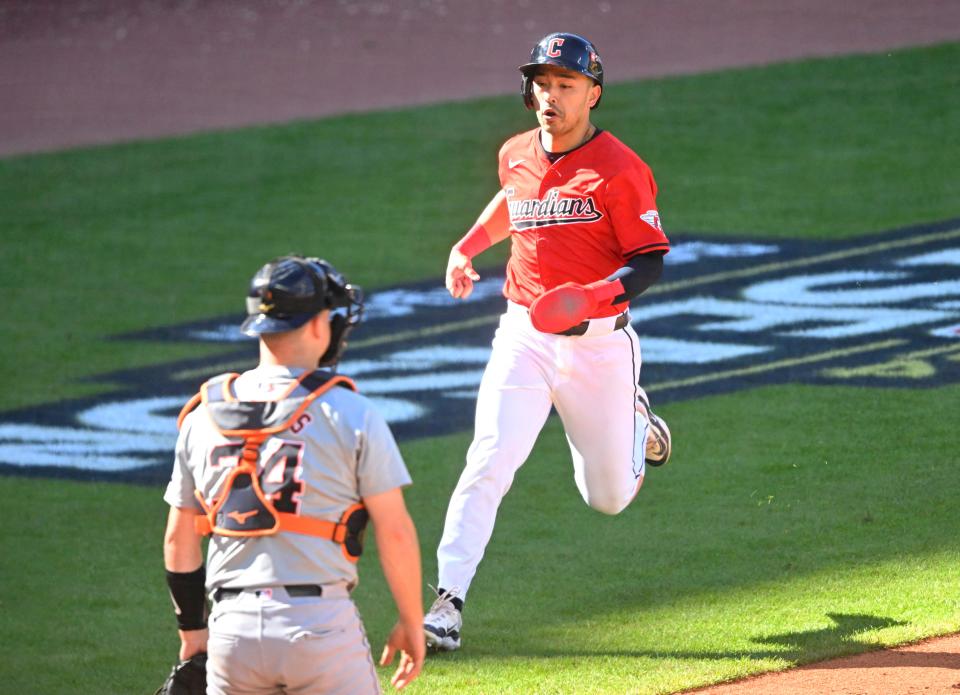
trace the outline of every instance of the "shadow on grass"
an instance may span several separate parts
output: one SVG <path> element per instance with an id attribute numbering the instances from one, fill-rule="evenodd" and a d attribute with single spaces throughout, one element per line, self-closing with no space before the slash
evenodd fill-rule
<path id="1" fill-rule="evenodd" d="M 755 660 L 778 659 L 795 664 L 806 663 L 833 655 L 847 655 L 865 651 L 868 646 L 858 641 L 857 636 L 870 631 L 908 624 L 891 618 L 862 614 L 826 613 L 835 625 L 824 628 L 756 637 L 751 640 L 759 645 L 772 645 L 767 649 L 733 650 L 725 651 L 693 650 L 613 649 L 600 648 L 592 650 L 575 647 L 569 649 L 532 646 L 527 649 L 516 652 L 515 656 L 539 658 L 594 657 L 598 656 L 640 658 L 706 660 Z M 448 656 L 469 659 L 473 656 L 486 657 L 495 653 L 475 644 L 465 652 L 446 653 L 442 652 L 431 653 L 431 657 Z M 958 655 L 938 654 L 915 654 L 923 664 L 943 665 L 951 658 L 952 669 L 957 667 Z M 904 658 L 903 662 L 918 661 Z"/>
<path id="2" fill-rule="evenodd" d="M 888 627 L 905 625 L 906 623 L 883 617 L 860 614 L 827 613 L 828 617 L 834 622 L 833 626 L 819 629 L 771 635 L 752 639 L 759 644 L 781 645 L 787 650 L 775 652 L 781 656 L 793 660 L 797 657 L 815 651 L 836 651 L 849 643 L 857 643 L 856 636 L 865 632 Z"/>

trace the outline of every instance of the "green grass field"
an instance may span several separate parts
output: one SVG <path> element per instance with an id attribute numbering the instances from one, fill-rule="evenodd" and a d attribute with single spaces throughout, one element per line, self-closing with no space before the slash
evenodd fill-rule
<path id="1" fill-rule="evenodd" d="M 466 607 L 463 652 L 432 657 L 411 693 L 663 693 L 960 629 L 960 547 L 956 517 L 958 384 L 923 390 L 802 386 L 768 387 L 661 407 L 675 438 L 674 461 L 651 473 L 634 506 L 614 519 L 590 511 L 578 497 L 559 423 L 551 421 L 501 509 L 498 526 Z M 516 98 L 503 98 L 0 160 L 4 313 L 3 370 L 6 411 L 106 389 L 82 377 L 201 354 L 193 344 L 112 343 L 103 339 L 115 333 L 239 312 L 248 277 L 267 257 L 294 249 L 326 256 L 358 283 L 370 288 L 441 275 L 448 250 L 496 189 L 495 155 L 503 138 L 533 123 Z M 960 216 L 957 119 L 960 115 L 960 43 L 884 54 L 813 61 L 611 86 L 595 121 L 635 148 L 654 169 L 666 229 L 723 237 L 847 239 L 900 226 Z M 0 689 L 19 694 L 150 693 L 174 660 L 177 643 L 159 551 L 165 511 L 160 488 L 0 477 L 9 515 L 0 543 L 0 609 L 5 617 L 6 657 L 0 661 Z M 407 496 L 423 542 L 425 578 L 432 581 L 443 514 L 470 438 L 468 432 L 402 446 L 415 481 Z M 362 583 L 356 596 L 376 653 L 394 617 L 373 548 L 361 562 Z"/>

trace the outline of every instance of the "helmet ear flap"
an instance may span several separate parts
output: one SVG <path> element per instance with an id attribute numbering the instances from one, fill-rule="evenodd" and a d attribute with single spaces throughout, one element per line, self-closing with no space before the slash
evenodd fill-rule
<path id="1" fill-rule="evenodd" d="M 345 294 L 347 299 L 346 306 L 332 308 L 330 315 L 330 342 L 328 348 L 318 361 L 318 366 L 322 368 L 334 367 L 339 360 L 347 344 L 347 338 L 353 329 L 361 320 L 363 313 L 362 291 L 357 287 L 347 285 Z"/>
<path id="2" fill-rule="evenodd" d="M 331 313 L 330 318 L 330 342 L 328 347 L 324 354 L 320 357 L 318 367 L 330 367 L 336 364 L 345 346 L 345 340 L 350 327 L 346 316 L 340 313 Z"/>
<path id="3" fill-rule="evenodd" d="M 521 93 L 525 107 L 529 110 L 533 110 L 535 107 L 534 99 L 532 93 L 533 82 L 531 78 L 531 73 L 525 71 L 522 75 Z"/>

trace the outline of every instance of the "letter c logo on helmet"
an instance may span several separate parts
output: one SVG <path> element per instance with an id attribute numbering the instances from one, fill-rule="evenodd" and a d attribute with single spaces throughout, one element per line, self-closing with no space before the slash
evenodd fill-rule
<path id="1" fill-rule="evenodd" d="M 563 45 L 565 39 L 561 37 L 555 37 L 550 40 L 545 53 L 548 57 L 558 58 L 562 55 L 559 49 L 559 47 Z"/>
<path id="2" fill-rule="evenodd" d="M 522 74 L 521 92 L 525 106 L 529 109 L 533 109 L 535 105 L 532 93 L 534 75 L 537 68 L 543 65 L 552 65 L 580 73 L 591 79 L 598 85 L 603 86 L 603 66 L 598 52 L 593 44 L 584 37 L 570 33 L 552 33 L 541 39 L 531 52 L 529 62 L 519 66 L 519 70 Z M 592 108 L 596 108 L 600 102 L 599 97 Z"/>

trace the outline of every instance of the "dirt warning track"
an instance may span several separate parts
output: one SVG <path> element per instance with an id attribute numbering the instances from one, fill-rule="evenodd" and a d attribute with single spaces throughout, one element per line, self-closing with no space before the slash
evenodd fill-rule
<path id="1" fill-rule="evenodd" d="M 4 105 L 0 112 L 0 156 L 289 120 L 514 92 L 519 88 L 516 68 L 538 38 L 551 31 L 574 31 L 588 36 L 602 52 L 609 82 L 703 71 L 807 57 L 874 51 L 960 39 L 960 4 L 951 0 L 776 0 L 760 3 L 747 0 L 655 0 L 586 2 L 523 0 L 492 0 L 470 3 L 441 0 L 269 0 L 134 2 L 127 0 L 90 0 L 79 4 L 48 1 L 0 3 L 0 84 Z"/>

